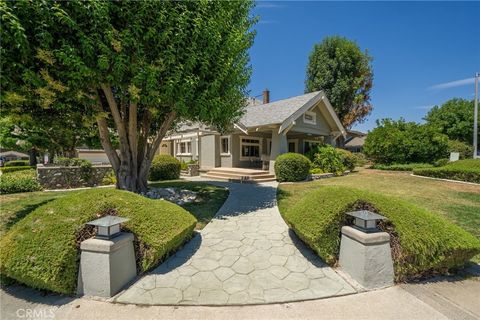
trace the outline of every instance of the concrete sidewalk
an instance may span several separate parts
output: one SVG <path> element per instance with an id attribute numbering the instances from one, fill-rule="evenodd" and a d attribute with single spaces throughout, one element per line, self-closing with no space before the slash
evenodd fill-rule
<path id="1" fill-rule="evenodd" d="M 105 319 L 119 320 L 150 319 L 225 319 L 231 320 L 260 319 L 410 319 L 448 319 L 445 315 L 415 297 L 401 287 L 397 286 L 382 290 L 340 297 L 292 303 L 263 305 L 214 307 L 192 306 L 142 306 L 119 304 L 83 299 L 54 298 L 57 296 L 41 296 L 37 291 L 21 287 L 10 288 L 9 292 L 1 291 L 1 319 L 60 319 L 64 320 L 73 319 Z"/>

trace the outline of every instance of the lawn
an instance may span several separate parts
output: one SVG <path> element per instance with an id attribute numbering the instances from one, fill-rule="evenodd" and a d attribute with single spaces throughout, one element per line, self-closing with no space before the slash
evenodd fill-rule
<path id="1" fill-rule="evenodd" d="M 198 192 L 201 202 L 193 204 L 185 204 L 183 207 L 198 219 L 196 229 L 201 229 L 211 220 L 228 196 L 228 190 L 224 188 L 198 182 L 176 181 L 166 181 L 162 182 L 151 183 L 151 187 L 171 187 L 182 188 Z M 78 191 L 67 191 L 63 192 L 39 192 L 21 193 L 6 195 L 0 195 L 0 233 L 3 237 L 4 232 L 35 209 L 40 206 L 53 200 Z"/>
<path id="2" fill-rule="evenodd" d="M 389 195 L 396 196 L 444 216 L 471 233 L 480 239 L 480 186 L 425 179 L 410 176 L 410 173 L 398 172 L 390 172 L 375 170 L 367 170 L 363 169 L 358 172 L 346 176 L 309 182 L 290 184 L 281 184 L 279 190 L 279 211 L 284 212 L 298 201 L 305 192 L 327 185 L 335 185 L 363 189 Z"/>

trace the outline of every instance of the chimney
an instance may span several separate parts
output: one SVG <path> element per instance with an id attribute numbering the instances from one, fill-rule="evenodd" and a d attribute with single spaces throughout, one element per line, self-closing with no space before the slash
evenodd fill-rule
<path id="1" fill-rule="evenodd" d="M 263 104 L 266 104 L 270 102 L 270 91 L 267 89 L 266 88 L 263 92 Z"/>

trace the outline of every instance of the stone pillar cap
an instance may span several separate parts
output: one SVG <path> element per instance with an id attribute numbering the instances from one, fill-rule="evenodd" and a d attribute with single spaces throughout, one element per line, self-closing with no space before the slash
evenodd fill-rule
<path id="1" fill-rule="evenodd" d="M 378 244 L 388 242 L 390 241 L 390 236 L 387 232 L 382 232 L 366 233 L 352 227 L 348 226 L 343 226 L 341 230 L 342 234 L 346 236 L 363 244 L 368 245 Z"/>

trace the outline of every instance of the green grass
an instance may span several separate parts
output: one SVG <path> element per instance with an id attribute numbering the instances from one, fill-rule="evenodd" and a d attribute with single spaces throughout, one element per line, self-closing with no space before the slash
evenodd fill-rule
<path id="1" fill-rule="evenodd" d="M 286 207 L 284 201 L 288 201 L 289 195 L 288 191 L 281 189 L 279 195 L 280 201 L 284 203 L 281 207 L 282 215 L 298 236 L 314 250 L 328 263 L 333 265 L 337 262 L 340 245 L 340 229 L 346 222 L 345 212 L 365 208 L 365 205 L 386 216 L 400 245 L 393 250 L 395 276 L 397 281 L 402 281 L 410 278 L 437 273 L 443 273 L 453 268 L 461 267 L 476 254 L 480 253 L 480 240 L 471 234 L 442 217 L 427 210 L 395 197 L 380 194 L 358 189 L 335 186 L 324 186 L 305 193 L 291 206 Z"/>
<path id="2" fill-rule="evenodd" d="M 210 221 L 226 200 L 229 193 L 228 189 L 221 187 L 199 182 L 175 181 L 163 181 L 161 182 L 153 182 L 149 184 L 152 187 L 164 188 L 169 187 L 180 188 L 190 190 L 196 192 L 200 202 L 183 204 L 182 207 L 184 208 L 197 218 L 198 222 L 197 223 L 196 229 L 201 229 Z"/>
<path id="3" fill-rule="evenodd" d="M 103 189 L 92 189 L 69 193 L 36 208 L 10 228 L 0 241 L 0 272 L 5 275 L 31 287 L 67 294 L 75 293 L 77 280 L 79 251 L 79 235 L 83 234 L 86 222 L 113 212 L 130 220 L 124 224 L 124 229 L 133 233 L 136 237 L 137 269 L 141 272 L 147 271 L 157 265 L 165 257 L 181 245 L 191 236 L 197 220 L 184 209 L 166 201 L 156 201 L 130 192 L 107 188 Z"/>
<path id="4" fill-rule="evenodd" d="M 480 159 L 470 159 L 466 160 L 463 160 L 452 162 L 440 167 L 434 168 L 420 168 L 414 169 L 414 174 L 419 175 L 430 177 L 463 181 L 467 182 L 480 183 Z"/>

